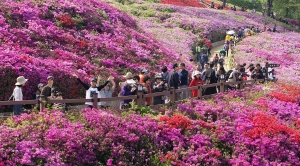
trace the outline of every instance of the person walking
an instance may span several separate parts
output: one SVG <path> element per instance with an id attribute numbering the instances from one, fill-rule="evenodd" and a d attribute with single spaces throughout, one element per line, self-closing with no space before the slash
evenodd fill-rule
<path id="1" fill-rule="evenodd" d="M 199 71 L 195 71 L 192 77 L 193 77 L 193 78 L 190 84 L 189 83 L 189 87 L 198 86 L 198 83 L 201 83 L 203 85 L 204 83 L 201 78 L 201 72 Z M 192 90 L 192 97 L 198 97 L 198 90 L 196 89 L 194 90 Z"/>
<path id="2" fill-rule="evenodd" d="M 16 101 L 23 101 L 23 98 L 22 87 L 24 87 L 26 82 L 29 80 L 27 79 L 25 79 L 24 76 L 20 76 L 17 78 L 17 82 L 15 83 L 16 87 L 14 89 L 12 96 L 13 96 L 13 100 Z M 13 114 L 17 116 L 22 115 L 20 114 L 24 113 L 23 108 L 22 110 L 22 105 L 20 104 L 16 105 L 13 105 Z"/>
<path id="3" fill-rule="evenodd" d="M 187 88 L 188 84 L 188 72 L 185 68 L 185 64 L 183 63 L 182 62 L 179 66 L 180 69 L 179 74 L 180 85 L 179 88 L 184 89 L 182 88 Z M 182 92 L 181 95 L 180 93 L 181 99 L 185 99 L 188 98 L 188 91 L 184 91 L 186 92 Z"/>
<path id="4" fill-rule="evenodd" d="M 225 41 L 224 48 L 224 49 L 226 52 L 227 58 L 229 54 L 229 41 Z"/>
<path id="5" fill-rule="evenodd" d="M 200 46 L 196 46 L 195 48 L 196 56 L 196 61 L 200 63 L 201 61 L 201 47 Z"/>

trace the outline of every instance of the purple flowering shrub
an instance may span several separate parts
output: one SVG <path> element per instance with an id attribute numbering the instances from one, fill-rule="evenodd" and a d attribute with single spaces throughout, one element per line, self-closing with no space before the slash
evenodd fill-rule
<path id="1" fill-rule="evenodd" d="M 49 74 L 55 77 L 55 85 L 63 92 L 65 98 L 77 98 L 83 95 L 83 90 L 78 91 L 80 86 L 72 75 L 74 72 L 86 81 L 98 74 L 104 77 L 112 75 L 118 78 L 128 71 L 137 72 L 144 67 L 148 69 L 151 73 L 158 71 L 162 63 L 170 67 L 174 59 L 171 58 L 174 52 L 162 46 L 153 38 L 136 25 L 136 21 L 127 14 L 103 2 L 92 0 L 71 1 L 67 0 L 44 1 L 34 2 L 29 0 L 21 1 L 5 1 L 1 2 L 0 11 L 0 61 L 1 77 L 6 79 L 0 82 L 0 92 L 1 100 L 7 100 L 10 95 L 17 76 L 22 75 L 29 79 L 27 86 L 23 89 L 24 99 L 31 99 L 37 88 L 39 82 L 46 83 L 46 79 Z"/>
<path id="2" fill-rule="evenodd" d="M 63 113 L 55 110 L 29 114 L 24 114 L 19 117 L 10 118 L 0 123 L 0 164 L 11 165 L 94 165 L 98 163 L 109 165 L 181 165 L 185 166 L 196 165 L 299 165 L 300 144 L 300 117 L 299 113 L 300 107 L 296 103 L 281 101 L 267 97 L 276 89 L 265 88 L 270 85 L 265 85 L 238 91 L 230 91 L 229 93 L 216 95 L 213 100 L 192 100 L 179 104 L 177 109 L 167 110 L 165 115 L 153 116 L 149 115 L 143 116 L 136 114 L 124 114 L 105 112 L 101 110 L 95 110 L 86 109 L 81 112 Z"/>
<path id="3" fill-rule="evenodd" d="M 175 52 L 173 56 L 177 60 L 190 64 L 188 61 L 193 55 L 192 46 L 202 36 L 206 35 L 214 42 L 226 39 L 225 38 L 226 30 L 240 27 L 253 26 L 257 27 L 263 30 L 265 23 L 267 28 L 272 28 L 276 23 L 278 31 L 283 32 L 286 30 L 290 30 L 290 28 L 281 25 L 285 25 L 280 23 L 262 16 L 263 15 L 245 12 L 225 10 L 218 10 L 199 8 L 175 6 L 176 5 L 169 5 L 158 3 L 153 3 L 142 0 L 131 0 L 128 4 L 124 5 L 118 0 L 105 0 L 113 4 L 118 8 L 129 13 L 137 20 L 137 24 L 147 32 L 148 32 L 159 41 L 161 45 Z"/>
<path id="4" fill-rule="evenodd" d="M 242 63 L 246 62 L 247 63 L 261 63 L 263 66 L 266 61 L 270 63 L 280 64 L 280 67 L 274 68 L 277 76 L 280 82 L 286 83 L 297 84 L 299 83 L 300 73 L 300 62 L 299 58 L 300 50 L 300 37 L 299 33 L 290 32 L 286 33 L 279 33 L 265 32 L 263 33 L 244 40 L 238 45 L 237 44 L 236 50 L 234 54 L 236 62 Z"/>

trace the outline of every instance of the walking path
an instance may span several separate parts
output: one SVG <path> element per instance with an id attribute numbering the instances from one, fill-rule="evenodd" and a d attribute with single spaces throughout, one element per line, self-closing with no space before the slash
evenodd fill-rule
<path id="1" fill-rule="evenodd" d="M 215 54 L 219 54 L 219 51 L 224 47 L 223 43 L 222 45 L 218 46 L 212 48 L 211 52 L 211 56 L 209 58 L 209 62 L 212 62 L 215 55 Z M 225 62 L 224 65 L 225 71 L 226 71 L 230 70 L 229 61 L 229 57 L 231 57 L 231 51 L 229 51 L 229 56 L 225 58 Z"/>

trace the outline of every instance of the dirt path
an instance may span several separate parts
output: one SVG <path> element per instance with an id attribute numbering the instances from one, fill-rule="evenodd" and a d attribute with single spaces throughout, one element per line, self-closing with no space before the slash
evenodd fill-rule
<path id="1" fill-rule="evenodd" d="M 209 61 L 212 62 L 215 55 L 216 54 L 218 54 L 221 49 L 222 49 L 224 45 L 219 45 L 221 46 L 213 47 L 211 51 L 211 56 L 209 57 Z M 226 71 L 230 70 L 229 67 L 229 59 L 227 56 L 225 59 L 224 67 Z M 229 51 L 229 57 L 231 57 L 231 51 Z"/>

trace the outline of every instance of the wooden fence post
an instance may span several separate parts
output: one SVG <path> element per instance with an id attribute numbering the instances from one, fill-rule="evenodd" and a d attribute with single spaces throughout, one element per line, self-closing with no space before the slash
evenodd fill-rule
<path id="1" fill-rule="evenodd" d="M 137 99 L 136 104 L 139 106 L 145 106 L 145 101 L 143 97 L 143 91 L 137 91 Z"/>
<path id="2" fill-rule="evenodd" d="M 266 62 L 265 65 L 265 80 L 268 81 L 268 62 Z"/>
<path id="3" fill-rule="evenodd" d="M 201 99 L 202 97 L 202 84 L 200 83 L 198 83 L 198 90 L 197 88 L 198 94 L 198 99 Z"/>
<path id="4" fill-rule="evenodd" d="M 40 111 L 43 111 L 45 107 L 46 100 L 45 96 L 41 95 L 40 94 L 39 102 L 38 102 L 40 106 Z"/>
<path id="5" fill-rule="evenodd" d="M 173 88 L 170 88 L 170 104 L 176 103 L 175 102 L 177 98 L 175 97 L 177 96 L 175 92 L 175 88 L 171 87 Z"/>
<path id="6" fill-rule="evenodd" d="M 239 85 L 239 88 L 240 90 L 244 88 L 244 81 L 242 77 L 241 82 Z"/>
<path id="7" fill-rule="evenodd" d="M 96 94 L 93 94 L 93 99 L 92 100 L 93 104 L 93 108 L 98 109 L 98 93 L 94 93 Z"/>
<path id="8" fill-rule="evenodd" d="M 225 91 L 225 83 L 224 85 L 225 81 L 226 80 L 221 80 L 220 91 L 220 92 L 224 93 Z"/>

